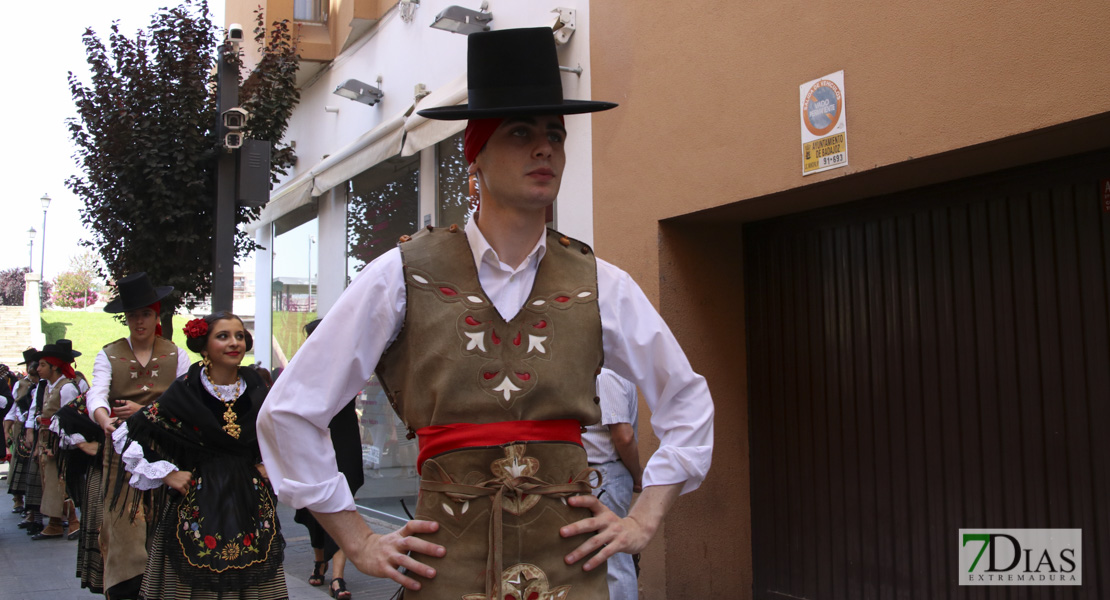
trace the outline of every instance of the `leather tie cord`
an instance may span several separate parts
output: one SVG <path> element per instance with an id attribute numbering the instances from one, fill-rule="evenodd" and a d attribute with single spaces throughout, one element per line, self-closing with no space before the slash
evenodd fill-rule
<path id="1" fill-rule="evenodd" d="M 454 483 L 444 469 L 431 458 L 424 463 L 424 469 L 432 469 L 441 481 L 421 480 L 420 490 L 443 493 L 458 504 L 482 497 L 492 496 L 491 515 L 490 521 L 485 594 L 488 599 L 500 599 L 503 566 L 502 547 L 503 499 L 507 495 L 522 498 L 527 495 L 546 495 L 564 497 L 590 493 L 591 489 L 600 485 L 601 473 L 591 467 L 581 471 L 568 483 L 552 484 L 530 476 L 490 479 L 475 485 Z M 598 481 L 591 486 L 590 475 L 597 472 Z M 432 472 L 425 471 L 429 477 Z"/>

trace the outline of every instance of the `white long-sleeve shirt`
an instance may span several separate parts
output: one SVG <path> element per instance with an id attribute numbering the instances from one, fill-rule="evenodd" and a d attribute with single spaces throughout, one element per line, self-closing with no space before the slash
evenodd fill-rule
<path id="1" fill-rule="evenodd" d="M 59 447 L 64 448 L 70 448 L 87 441 L 82 434 L 65 435 L 62 431 L 58 417 L 55 415 L 51 419 L 49 430 L 59 435 Z M 77 381 L 78 386 L 78 390 L 74 390 L 73 386 L 68 386 L 61 391 L 61 398 L 60 407 L 63 407 L 74 401 L 80 393 L 86 393 L 89 389 L 89 384 L 83 379 Z"/>
<path id="2" fill-rule="evenodd" d="M 296 508 L 306 507 L 318 512 L 331 513 L 356 508 L 345 479 L 338 471 L 328 431 L 329 420 L 360 391 L 373 374 L 382 353 L 398 335 L 404 322 L 406 302 L 402 257 L 396 247 L 369 264 L 345 292 L 279 378 L 258 415 L 258 430 L 261 453 L 280 500 Z M 683 493 L 695 490 L 706 477 L 711 461 L 713 438 L 713 405 L 705 379 L 693 371 L 676 339 L 646 296 L 626 272 L 598 258 L 598 295 L 605 366 L 638 385 L 652 414 L 651 423 L 661 445 L 648 462 L 643 475 L 643 486 L 683 484 Z M 472 220 L 465 228 L 482 288 L 507 321 L 523 308 L 546 250 L 546 236 L 542 236 L 527 258 L 515 269 L 502 262 Z"/>
<path id="3" fill-rule="evenodd" d="M 78 389 L 74 386 L 69 384 L 71 380 L 66 380 L 66 385 L 59 391 L 60 397 L 60 406 L 65 406 L 74 400 L 78 395 Z M 25 423 L 25 429 L 37 428 L 38 424 L 38 416 L 33 407 L 28 412 Z M 44 398 L 50 395 L 57 386 L 60 385 L 64 378 L 60 377 L 52 383 L 47 380 Z"/>
<path id="4" fill-rule="evenodd" d="M 93 382 L 87 397 L 87 406 L 91 418 L 98 408 L 105 408 L 111 415 L 112 409 L 108 397 L 110 389 L 112 372 L 110 360 L 105 351 L 101 350 L 97 355 L 94 361 L 93 372 Z M 179 377 L 187 373 L 190 365 L 187 353 L 178 346 L 177 356 L 178 360 L 176 376 Z M 127 336 L 127 343 L 133 348 L 132 340 Z"/>

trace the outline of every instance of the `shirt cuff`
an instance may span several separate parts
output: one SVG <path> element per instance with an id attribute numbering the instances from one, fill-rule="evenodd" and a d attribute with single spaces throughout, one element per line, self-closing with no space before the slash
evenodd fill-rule
<path id="1" fill-rule="evenodd" d="M 712 446 L 699 446 L 678 448 L 662 446 L 658 449 L 650 459 L 643 473 L 642 487 L 657 485 L 683 484 L 681 495 L 696 490 L 707 476 L 711 462 Z"/>
<path id="2" fill-rule="evenodd" d="M 279 500 L 284 503 L 295 508 L 307 508 L 312 511 L 323 513 L 333 513 L 356 510 L 356 507 L 346 479 L 341 473 L 337 476 L 324 482 L 308 484 L 288 479 L 281 479 L 275 487 Z"/>

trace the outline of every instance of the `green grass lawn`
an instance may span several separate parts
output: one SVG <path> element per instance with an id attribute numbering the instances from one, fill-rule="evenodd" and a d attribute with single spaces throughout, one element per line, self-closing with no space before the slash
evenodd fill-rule
<path id="1" fill-rule="evenodd" d="M 128 328 L 112 314 L 100 312 L 48 310 L 42 313 L 43 330 L 47 343 L 53 343 L 58 339 L 70 339 L 73 343 L 73 348 L 83 354 L 76 359 L 76 370 L 81 371 L 91 380 L 93 363 L 97 354 L 105 345 L 128 335 Z M 175 315 L 174 320 L 173 342 L 185 350 L 185 337 L 182 329 L 190 317 Z M 255 363 L 253 351 L 245 356 L 242 364 L 246 366 Z M 187 350 L 192 363 L 199 360 L 199 356 Z"/>

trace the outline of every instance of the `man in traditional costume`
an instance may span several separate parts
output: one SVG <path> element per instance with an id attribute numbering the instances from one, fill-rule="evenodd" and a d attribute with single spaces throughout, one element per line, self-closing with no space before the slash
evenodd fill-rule
<path id="1" fill-rule="evenodd" d="M 117 284 L 117 297 L 104 307 L 106 313 L 125 313 L 130 335 L 105 346 L 95 359 L 93 370 L 93 383 L 88 395 L 88 409 L 109 439 L 119 421 L 124 420 L 159 397 L 177 377 L 188 373 L 189 361 L 187 353 L 160 335 L 161 300 L 174 291 L 171 286 L 154 287 L 144 271 L 120 279 Z M 128 478 L 121 470 L 120 459 L 110 444 L 104 444 L 103 455 L 102 487 L 103 519 L 99 536 L 100 550 L 103 560 L 103 583 L 105 596 L 112 600 L 137 597 L 148 558 L 146 516 L 141 508 L 135 515 L 125 514 L 118 505 L 113 509 L 106 500 L 112 498 L 118 477 Z M 119 504 L 129 505 L 126 499 Z"/>
<path id="2" fill-rule="evenodd" d="M 563 115 L 610 109 L 613 103 L 564 100 L 552 30 L 540 28 L 475 33 L 468 38 L 469 104 L 420 111 L 432 119 L 469 119 L 463 147 L 480 188 L 481 209 L 466 226 L 424 230 L 372 262 L 344 293 L 274 387 L 258 421 L 262 453 L 279 498 L 295 507 L 308 506 L 360 570 L 404 584 L 406 598 L 608 598 L 604 564 L 613 553 L 642 551 L 679 494 L 695 489 L 706 476 L 711 460 L 713 407 L 705 379 L 693 372 L 681 348 L 645 295 L 626 273 L 594 256 L 587 245 L 545 228 L 545 213 L 557 197 L 565 164 Z M 385 536 L 372 533 L 356 511 L 348 488 L 338 474 L 326 430 L 328 422 L 376 371 L 393 407 L 419 442 L 420 495 L 415 520 Z M 661 445 L 644 472 L 644 491 L 626 519 L 618 517 L 589 493 L 593 483 L 580 437 L 581 427 L 600 421 L 594 380 L 603 363 L 642 389 Z"/>

